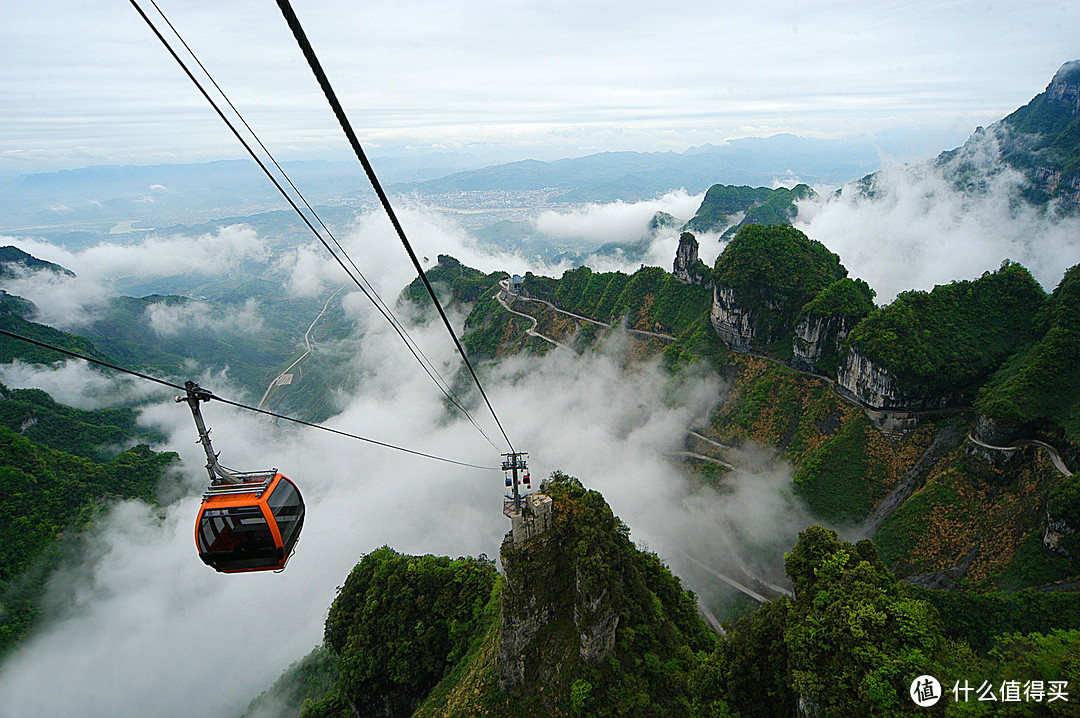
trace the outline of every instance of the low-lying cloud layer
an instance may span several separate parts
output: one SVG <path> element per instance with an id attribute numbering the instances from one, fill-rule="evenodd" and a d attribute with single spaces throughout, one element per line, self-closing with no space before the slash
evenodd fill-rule
<path id="1" fill-rule="evenodd" d="M 502 473 L 439 463 L 311 430 L 280 426 L 212 402 L 203 409 L 224 463 L 243 469 L 278 467 L 299 483 L 309 508 L 304 533 L 289 568 L 283 574 L 220 576 L 198 562 L 192 535 L 204 464 L 187 409 L 165 397 L 142 412 L 143 421 L 157 425 L 171 437 L 162 448 L 180 452 L 186 496 L 158 510 L 134 501 L 117 505 L 93 528 L 82 559 L 53 580 L 50 622 L 0 668 L 0 694 L 7 696 L 0 713 L 15 716 L 229 715 L 238 712 L 290 663 L 320 642 L 325 612 L 352 565 L 364 554 L 384 544 L 406 553 L 495 556 L 508 523 L 502 515 Z M 531 472 L 538 479 L 559 468 L 602 492 L 640 540 L 670 559 L 677 548 L 713 560 L 749 543 L 770 541 L 776 526 L 787 532 L 802 519 L 797 506 L 784 497 L 784 478 L 737 477 L 728 494 L 693 489 L 679 461 L 666 455 L 682 447 L 687 428 L 699 426 L 724 389 L 719 379 L 704 371 L 671 379 L 656 364 L 625 366 L 626 336 L 613 338 L 603 351 L 584 356 L 558 351 L 544 358 L 519 357 L 484 372 L 486 388 L 517 449 L 529 451 Z M 495 467 L 500 457 L 467 422 L 447 419 L 440 396 L 410 360 L 404 363 L 396 337 L 381 329 L 367 333 L 356 351 L 364 372 L 356 392 L 330 426 L 447 457 Z M 435 364 L 453 363 L 453 352 L 436 323 L 413 331 Z M 231 392 L 223 377 L 205 377 L 201 382 L 225 397 Z M 478 405 L 473 412 L 492 437 L 500 435 Z"/>
<path id="2" fill-rule="evenodd" d="M 5 281 L 4 290 L 33 301 L 39 309 L 38 321 L 60 329 L 73 330 L 89 326 L 99 317 L 115 290 L 115 281 L 133 277 L 145 279 L 198 276 L 216 277 L 235 273 L 250 264 L 261 265 L 269 259 L 269 251 L 264 241 L 251 227 L 244 225 L 229 225 L 209 234 L 194 237 L 180 236 L 161 237 L 151 236 L 135 244 L 100 244 L 77 252 L 45 241 L 23 237 L 2 237 L 2 243 L 14 245 L 35 257 L 57 264 L 74 272 L 75 278 L 46 271 L 33 271 Z M 165 316 L 161 315 L 159 325 L 166 326 Z"/>
<path id="3" fill-rule="evenodd" d="M 14 240 L 21 249 L 37 257 L 60 265 L 88 279 L 105 280 L 131 275 L 143 277 L 163 277 L 195 275 L 212 276 L 235 271 L 246 262 L 263 262 L 268 259 L 269 251 L 265 243 L 249 225 L 236 224 L 218 228 L 215 232 L 193 237 L 180 235 L 164 236 L 152 235 L 135 244 L 116 244 L 102 243 L 76 252 L 45 241 L 23 238 Z"/>
<path id="4" fill-rule="evenodd" d="M 538 230 L 549 236 L 560 239 L 581 239 L 601 244 L 611 242 L 630 242 L 642 239 L 650 222 L 657 212 L 665 212 L 675 217 L 681 224 L 693 216 L 701 202 L 703 195 L 690 195 L 684 190 L 677 190 L 655 199 L 637 202 L 594 203 L 562 212 L 547 210 L 539 213 L 533 221 Z"/>
<path id="5" fill-rule="evenodd" d="M 154 332 L 163 337 L 173 337 L 183 332 L 196 331 L 226 332 L 236 334 L 255 334 L 263 328 L 263 319 L 259 311 L 259 303 L 253 299 L 249 299 L 240 307 L 224 310 L 217 310 L 208 303 L 195 301 L 174 304 L 158 303 L 149 305 L 146 310 L 146 319 Z"/>

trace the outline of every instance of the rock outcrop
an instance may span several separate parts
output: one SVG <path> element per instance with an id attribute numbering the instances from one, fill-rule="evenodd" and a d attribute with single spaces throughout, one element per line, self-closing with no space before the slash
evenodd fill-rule
<path id="1" fill-rule="evenodd" d="M 681 691 L 657 672 L 636 678 L 642 655 L 654 654 L 661 664 L 682 660 L 688 651 L 712 650 L 714 637 L 696 611 L 696 602 L 653 554 L 642 552 L 631 543 L 628 530 L 597 492 L 584 489 L 578 480 L 555 473 L 540 491 L 552 498 L 551 529 L 519 543 L 509 533 L 500 548 L 504 580 L 501 601 L 500 634 L 495 656 L 496 685 L 515 702 L 531 706 L 530 715 L 554 715 L 595 714 L 598 707 L 626 700 L 622 688 L 631 680 L 658 706 L 643 714 L 669 715 L 680 713 L 677 705 L 662 703 L 670 690 Z M 620 713 L 637 714 L 628 703 Z"/>
<path id="2" fill-rule="evenodd" d="M 1067 519 L 1056 517 L 1047 512 L 1043 538 L 1043 544 L 1046 548 L 1066 556 L 1070 556 L 1070 552 L 1063 544 L 1066 537 L 1074 536 L 1080 532 L 1080 528 L 1072 525 Z"/>
<path id="3" fill-rule="evenodd" d="M 1062 65 L 1057 72 L 1046 90 L 1047 95 L 1050 100 L 1063 104 L 1067 110 L 1074 114 L 1080 114 L 1080 60 L 1073 60 Z"/>
<path id="4" fill-rule="evenodd" d="M 900 379 L 862 354 L 858 349 L 849 347 L 842 354 L 836 380 L 838 386 L 864 405 L 877 409 L 922 410 L 945 408 L 964 404 L 964 397 L 961 392 L 949 392 L 919 391 L 904 387 Z"/>
<path id="5" fill-rule="evenodd" d="M 713 287 L 713 299 L 710 309 L 710 320 L 719 337 L 729 348 L 739 351 L 747 351 L 754 343 L 756 328 L 755 318 L 752 312 L 739 304 L 733 289 L 725 287 Z"/>
<path id="6" fill-rule="evenodd" d="M 707 268 L 699 258 L 699 244 L 693 234 L 688 232 L 682 232 L 673 265 L 673 275 L 677 280 L 686 284 L 702 284 L 707 273 Z"/>
<path id="7" fill-rule="evenodd" d="M 555 680 L 554 670 L 575 651 L 585 662 L 595 664 L 607 658 L 614 647 L 619 616 L 614 607 L 613 595 L 619 591 L 619 585 L 600 585 L 599 590 L 581 565 L 572 566 L 553 558 L 561 553 L 565 536 L 555 531 L 544 531 L 525 541 L 514 540 L 513 531 L 507 535 L 500 550 L 505 579 L 501 616 L 501 636 L 497 660 L 500 689 L 513 695 L 516 689 L 527 685 L 546 685 Z M 556 513 L 549 508 L 546 520 L 553 526 Z M 545 495 L 543 505 L 551 507 L 551 500 Z"/>
<path id="8" fill-rule="evenodd" d="M 843 342 L 860 321 L 872 312 L 874 292 L 865 281 L 845 277 L 834 282 L 825 288 L 811 301 L 802 308 L 795 323 L 792 350 L 792 364 L 795 368 L 835 375 Z"/>
<path id="9" fill-rule="evenodd" d="M 793 342 L 792 366 L 796 368 L 811 371 L 815 369 L 819 360 L 827 353 L 838 353 L 844 340 L 859 319 L 840 316 L 826 316 L 807 313 L 795 326 L 795 336 Z"/>

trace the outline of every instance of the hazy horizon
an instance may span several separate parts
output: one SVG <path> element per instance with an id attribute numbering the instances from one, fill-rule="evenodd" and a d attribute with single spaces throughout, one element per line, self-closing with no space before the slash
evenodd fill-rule
<path id="1" fill-rule="evenodd" d="M 662 7 L 647 3 L 494 3 L 475 0 L 450 7 L 424 0 L 382 8 L 308 0 L 295 7 L 367 151 L 372 157 L 459 151 L 498 160 L 533 158 L 547 160 L 606 151 L 677 151 L 731 139 L 788 133 L 812 138 L 845 139 L 893 133 L 943 137 L 938 151 L 1010 112 L 1042 90 L 1061 64 L 1076 57 L 1080 12 L 1057 3 L 995 4 L 964 2 L 921 4 L 801 3 L 778 9 L 731 3 L 682 2 Z M 244 152 L 128 4 L 88 4 L 64 0 L 48 15 L 26 0 L 16 0 L 0 33 L 4 73 L 0 74 L 0 171 L 6 174 L 97 165 L 203 161 L 241 157 Z M 164 11 L 279 159 L 347 157 L 347 146 L 277 9 L 263 4 L 161 2 Z"/>

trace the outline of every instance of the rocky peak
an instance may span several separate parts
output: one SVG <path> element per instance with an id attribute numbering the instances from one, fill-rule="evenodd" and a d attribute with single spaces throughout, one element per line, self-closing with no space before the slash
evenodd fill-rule
<path id="1" fill-rule="evenodd" d="M 575 714 L 594 715 L 596 706 L 627 702 L 623 687 L 643 655 L 654 654 L 660 666 L 692 651 L 711 650 L 714 638 L 697 614 L 693 595 L 687 593 L 654 554 L 643 553 L 629 540 L 629 528 L 616 517 L 598 492 L 586 490 L 578 480 L 556 472 L 540 489 L 552 501 L 549 529 L 521 542 L 508 533 L 501 548 L 504 583 L 502 592 L 499 640 L 495 662 L 499 688 L 520 704 L 534 706 L 536 714 L 566 715 L 572 691 L 593 696 L 576 707 Z M 633 681 L 660 706 L 673 685 L 654 675 L 634 676 Z M 644 711 L 658 715 L 672 714 L 672 710 Z M 619 713 L 631 713 L 629 704 Z"/>
<path id="2" fill-rule="evenodd" d="M 1062 65 L 1046 89 L 1047 96 L 1052 100 L 1065 104 L 1073 114 L 1080 112 L 1080 60 L 1073 60 Z"/>
<path id="3" fill-rule="evenodd" d="M 700 283 L 702 278 L 701 272 L 697 266 L 700 262 L 699 257 L 699 243 L 691 232 L 682 232 L 673 265 L 673 276 L 678 280 L 684 283 Z"/>

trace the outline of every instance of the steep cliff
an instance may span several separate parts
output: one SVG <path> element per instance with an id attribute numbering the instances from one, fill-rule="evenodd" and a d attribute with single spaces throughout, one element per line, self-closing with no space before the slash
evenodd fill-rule
<path id="1" fill-rule="evenodd" d="M 699 259 L 699 243 L 691 232 L 682 232 L 673 265 L 673 275 L 678 281 L 689 284 L 702 284 L 709 273 L 707 265 Z"/>
<path id="2" fill-rule="evenodd" d="M 716 331 L 729 347 L 739 350 L 767 348 L 774 343 L 773 350 L 782 356 L 790 355 L 795 322 L 800 310 L 824 289 L 847 274 L 838 257 L 818 242 L 810 239 L 791 226 L 775 226 L 747 225 L 735 236 L 717 259 L 711 278 L 714 288 L 710 318 Z"/>
<path id="3" fill-rule="evenodd" d="M 853 328 L 874 309 L 873 299 L 875 294 L 865 281 L 844 278 L 829 285 L 801 310 L 795 325 L 792 365 L 798 369 L 815 370 L 827 375 L 835 375 L 842 343 Z"/>
<path id="4" fill-rule="evenodd" d="M 613 514 L 598 492 L 585 490 L 577 480 L 557 474 L 541 488 L 554 500 L 554 523 L 550 531 L 524 543 L 514 543 L 508 535 L 500 550 L 505 577 L 501 610 L 501 634 L 497 665 L 500 688 L 519 701 L 536 705 L 540 713 L 551 715 L 572 711 L 593 715 L 632 713 L 640 715 L 684 714 L 691 701 L 688 679 L 693 663 L 690 652 L 712 648 L 714 638 L 696 612 L 696 602 L 653 554 L 641 552 L 629 540 L 627 527 Z"/>

